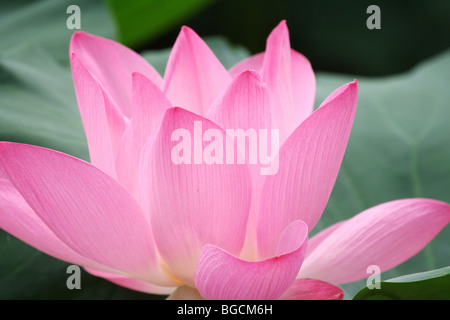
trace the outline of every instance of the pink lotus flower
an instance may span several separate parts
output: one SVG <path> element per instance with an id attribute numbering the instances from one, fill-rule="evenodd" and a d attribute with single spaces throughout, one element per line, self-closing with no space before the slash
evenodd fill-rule
<path id="1" fill-rule="evenodd" d="M 450 221 L 450 204 L 428 199 L 405 199 L 382 204 L 328 228 L 308 240 L 308 233 L 318 221 L 325 207 L 335 182 L 348 140 L 356 107 L 358 86 L 356 81 L 344 85 L 332 93 L 314 113 L 315 77 L 308 60 L 290 48 L 288 29 L 283 21 L 269 35 L 265 52 L 251 57 L 227 71 L 201 39 L 189 28 L 183 27 L 171 53 L 163 79 L 142 57 L 118 43 L 81 32 L 74 33 L 70 48 L 70 56 L 77 99 L 88 143 L 91 163 L 58 152 L 35 146 L 4 142 L 0 142 L 0 227 L 38 249 L 59 259 L 83 266 L 90 272 L 125 287 L 156 294 L 172 294 L 169 298 L 248 299 L 342 299 L 343 291 L 335 285 L 366 278 L 368 265 L 377 265 L 384 271 L 401 263 L 422 249 Z M 177 142 L 170 139 L 173 131 L 180 128 L 188 130 L 194 138 L 211 128 L 223 133 L 226 128 L 278 129 L 280 138 L 279 169 L 275 175 L 259 175 L 260 164 L 174 164 L 170 152 Z M 194 121 L 202 122 L 202 132 L 194 132 Z"/>

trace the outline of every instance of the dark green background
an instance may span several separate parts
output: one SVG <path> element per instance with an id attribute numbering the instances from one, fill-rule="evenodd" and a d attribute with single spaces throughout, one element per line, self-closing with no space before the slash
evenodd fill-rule
<path id="1" fill-rule="evenodd" d="M 369 1 L 365 0 L 349 0 L 345 1 L 325 0 L 312 1 L 290 0 L 223 0 L 214 2 L 199 13 L 183 22 L 193 28 L 202 36 L 220 34 L 235 43 L 241 44 L 254 53 L 264 50 L 266 36 L 283 19 L 287 20 L 290 32 L 292 47 L 301 52 L 310 60 L 315 70 L 319 70 L 366 75 L 384 75 L 408 70 L 418 62 L 434 55 L 450 47 L 450 0 L 414 0 L 410 1 L 400 0 Z M 370 15 L 366 13 L 367 6 L 374 4 L 381 8 L 381 30 L 369 30 L 366 26 L 366 20 Z M 170 46 L 178 31 L 177 26 L 154 41 L 147 42 L 144 46 L 151 49 L 154 45 L 164 47 Z"/>

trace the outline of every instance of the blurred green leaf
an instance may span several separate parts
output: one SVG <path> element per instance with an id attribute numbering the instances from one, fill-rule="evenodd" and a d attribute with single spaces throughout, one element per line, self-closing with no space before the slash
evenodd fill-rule
<path id="1" fill-rule="evenodd" d="M 57 59 L 64 62 L 68 62 L 68 48 L 71 36 L 75 30 L 68 29 L 66 23 L 70 15 L 67 12 L 67 8 L 71 5 L 75 5 L 79 6 L 81 13 L 81 30 L 110 38 L 114 38 L 115 34 L 113 22 L 106 7 L 101 0 L 38 0 L 34 1 L 22 0 L 15 1 L 2 1 L 0 8 L 0 52 L 18 46 L 37 44 Z"/>
<path id="2" fill-rule="evenodd" d="M 212 37 L 205 37 L 204 39 L 205 41 L 225 67 L 225 68 L 229 69 L 236 64 L 241 61 L 250 56 L 250 52 L 245 48 L 241 46 L 232 43 L 227 39 L 221 36 L 216 36 Z"/>
<path id="3" fill-rule="evenodd" d="M 13 299 L 31 299 L 35 300 L 48 299 L 125 299 L 153 299 L 157 297 L 122 288 L 103 279 L 95 277 L 82 270 L 80 278 L 81 286 L 80 290 L 69 290 L 66 286 L 67 278 L 71 275 L 67 273 L 67 268 L 70 264 L 53 258 L 29 246 L 8 234 L 0 229 L 0 300 Z"/>
<path id="4" fill-rule="evenodd" d="M 208 5 L 214 2 L 214 0 L 137 0 L 133 1 L 113 0 L 105 0 L 111 9 L 117 25 L 119 40 L 123 43 L 129 46 L 138 46 L 151 39 L 152 39 L 180 23 L 204 8 Z"/>
<path id="5" fill-rule="evenodd" d="M 166 66 L 171 50 L 170 48 L 166 49 L 158 50 L 145 51 L 141 53 L 144 59 L 145 59 L 159 72 L 161 76 L 163 76 L 165 71 Z"/>
<path id="6" fill-rule="evenodd" d="M 362 289 L 355 295 L 354 300 L 440 300 L 450 300 L 450 267 L 446 267 L 437 270 L 407 275 L 377 283 L 379 289 L 374 288 L 370 289 L 366 287 Z"/>
<path id="7" fill-rule="evenodd" d="M 39 145 L 68 153 L 84 159 L 89 159 L 86 142 L 80 116 L 77 107 L 71 76 L 70 69 L 61 65 L 43 49 L 33 45 L 24 45 L 0 54 L 0 121 L 0 134 L 1 140 L 14 141 Z"/>
<path id="8" fill-rule="evenodd" d="M 449 106 L 450 94 L 448 87 L 450 80 L 450 50 L 419 65 L 410 72 L 394 76 L 375 78 L 357 77 L 359 85 L 358 106 L 349 142 L 336 184 L 321 220 L 313 231 L 314 233 L 338 221 L 347 219 L 368 208 L 381 203 L 401 198 L 424 197 L 450 202 L 450 125 L 450 110 Z M 391 278 L 406 274 L 450 266 L 450 254 L 448 248 L 450 241 L 450 231 L 448 225 L 424 250 L 403 264 L 383 274 L 383 278 Z M 317 75 L 317 105 L 333 90 L 339 86 L 355 78 L 350 76 L 321 73 Z M 353 296 L 355 292 L 365 285 L 363 281 L 343 286 L 348 296 Z"/>

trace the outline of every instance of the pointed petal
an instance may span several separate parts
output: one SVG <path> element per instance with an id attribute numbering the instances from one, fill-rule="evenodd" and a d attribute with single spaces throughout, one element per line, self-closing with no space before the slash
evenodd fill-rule
<path id="1" fill-rule="evenodd" d="M 96 36 L 80 31 L 73 33 L 70 45 L 70 54 L 75 53 L 80 59 L 94 78 L 98 81 L 101 86 L 113 103 L 124 116 L 129 117 L 131 112 L 132 72 L 140 72 L 148 78 L 160 88 L 162 84 L 161 76 L 158 73 L 148 62 L 135 52 L 128 48 L 114 41 Z"/>
<path id="2" fill-rule="evenodd" d="M 213 130 L 225 142 L 225 131 L 210 121 L 180 108 L 169 108 L 165 115 L 157 135 L 144 146 L 140 165 L 141 191 L 144 206 L 150 215 L 157 246 L 162 258 L 172 272 L 187 285 L 193 286 L 195 267 L 201 247 L 208 243 L 214 244 L 225 248 L 234 254 L 239 254 L 244 239 L 251 194 L 251 183 L 247 166 L 212 163 L 208 165 L 203 159 L 203 146 L 212 142 L 202 142 L 203 135 Z M 187 163 L 178 162 L 179 153 L 175 147 L 187 141 L 187 146 L 181 153 L 192 152 Z M 185 136 L 178 137 L 173 134 L 181 131 Z M 217 142 L 217 150 L 222 149 Z"/>
<path id="3" fill-rule="evenodd" d="M 4 173 L 31 208 L 56 236 L 74 251 L 87 258 L 116 270 L 146 279 L 150 279 L 157 284 L 165 283 L 164 276 L 159 267 L 154 246 L 153 236 L 149 224 L 141 210 L 129 194 L 113 179 L 88 163 L 73 157 L 51 150 L 34 146 L 2 142 L 0 146 L 0 164 Z"/>
<path id="4" fill-rule="evenodd" d="M 350 132 L 356 107 L 357 93 L 357 85 L 356 81 L 338 89 L 340 93 L 319 108 L 299 126 L 282 146 L 279 153 L 279 169 L 277 174 L 266 177 L 261 197 L 260 213 L 258 217 L 258 243 L 259 253 L 261 258 L 267 257 L 273 250 L 273 246 L 283 229 L 291 222 L 295 220 L 305 221 L 311 231 L 319 219 L 327 203 L 336 179 L 346 147 Z M 272 214 L 277 211 L 277 215 Z"/>
<path id="5" fill-rule="evenodd" d="M 86 271 L 95 276 L 103 278 L 113 283 L 126 288 L 133 290 L 152 294 L 161 295 L 168 295 L 172 293 L 176 288 L 170 287 L 165 287 L 157 286 L 148 282 L 138 279 L 129 277 L 122 275 L 111 273 L 101 271 L 93 269 L 85 268 Z"/>
<path id="6" fill-rule="evenodd" d="M 311 279 L 297 279 L 279 299 L 280 300 L 342 300 L 344 296 L 344 291 L 340 288 L 332 284 L 322 281 Z"/>
<path id="7" fill-rule="evenodd" d="M 201 115 L 205 114 L 211 104 L 229 84 L 231 79 L 227 71 L 219 61 L 214 54 L 204 42 L 194 31 L 187 27 L 182 27 L 181 31 L 174 45 L 168 61 L 164 78 L 164 82 L 163 91 L 174 106 L 180 107 Z"/>
<path id="8" fill-rule="evenodd" d="M 142 148 L 150 136 L 155 133 L 161 123 L 163 117 L 166 110 L 172 106 L 160 89 L 150 80 L 140 73 L 135 72 L 133 75 L 133 92 L 132 115 L 131 120 L 123 136 L 120 149 L 117 155 L 117 169 L 119 181 L 136 197 L 138 197 L 139 189 L 138 177 L 139 163 Z"/>
<path id="9" fill-rule="evenodd" d="M 247 70 L 238 75 L 231 84 L 213 104 L 207 113 L 206 117 L 216 123 L 221 127 L 227 129 L 241 129 L 245 130 L 250 129 L 270 128 L 271 123 L 270 114 L 269 92 L 262 82 L 261 76 L 256 72 Z"/>
<path id="10" fill-rule="evenodd" d="M 137 73 L 133 73 L 133 87 L 132 122 L 133 132 L 139 146 L 143 146 L 148 139 L 159 127 L 163 117 L 167 109 L 172 107 L 169 101 L 156 84 L 142 74 L 135 72 Z"/>
<path id="11" fill-rule="evenodd" d="M 78 104 L 85 131 L 88 144 L 91 163 L 112 177 L 116 177 L 116 171 L 115 167 L 113 146 L 111 132 L 106 109 L 112 106 L 107 103 L 107 98 L 98 84 L 85 67 L 76 54 L 71 54 L 71 64 Z M 112 130 L 122 128 L 121 124 L 115 122 L 117 126 L 113 126 Z M 114 113 L 111 109 L 110 114 Z M 111 118 L 118 119 L 116 116 Z"/>
<path id="12" fill-rule="evenodd" d="M 280 129 L 280 134 L 283 140 L 295 129 L 295 120 L 294 101 L 292 83 L 292 75 L 291 52 L 289 37 L 289 32 L 285 21 L 282 21 L 271 33 L 268 37 L 262 70 L 263 79 L 267 83 L 271 98 L 271 112 L 275 128 Z"/>
<path id="13" fill-rule="evenodd" d="M 252 262 L 242 260 L 215 245 L 206 245 L 201 252 L 196 272 L 195 283 L 201 295 L 208 299 L 238 300 L 271 299 L 277 299 L 288 289 L 295 279 L 296 272 L 301 266 L 306 249 L 308 227 L 301 221 L 296 221 L 287 227 L 280 239 L 275 257 L 262 261 Z"/>
<path id="14" fill-rule="evenodd" d="M 245 146 L 240 150 L 241 154 L 245 155 L 245 163 L 249 164 L 249 168 L 252 180 L 252 206 L 250 212 L 247 228 L 246 252 L 245 256 L 249 259 L 253 256 L 256 260 L 256 252 L 254 252 L 256 247 L 256 217 L 258 210 L 259 199 L 264 177 L 261 173 L 261 165 L 259 156 L 257 150 L 250 151 L 254 145 L 258 144 L 259 129 L 266 129 L 267 134 L 270 138 L 271 133 L 270 100 L 267 88 L 262 82 L 261 76 L 255 71 L 248 71 L 243 72 L 236 77 L 228 88 L 213 104 L 209 110 L 206 117 L 210 119 L 226 130 L 234 130 L 238 129 L 249 133 L 254 132 L 255 141 L 250 145 L 251 138 L 245 139 Z M 253 155 L 254 160 L 250 159 Z M 266 141 L 270 141 L 269 137 Z"/>
<path id="15" fill-rule="evenodd" d="M 295 119 L 295 126 L 297 126 L 313 112 L 315 96 L 315 74 L 309 61 L 303 55 L 296 51 L 291 49 L 291 72 L 292 82 L 293 104 Z M 263 52 L 252 56 L 240 62 L 231 68 L 229 72 L 232 78 L 236 77 L 241 73 L 247 70 L 254 70 L 261 73 L 265 57 L 265 52 Z M 263 79 L 265 83 L 268 80 Z"/>
<path id="16" fill-rule="evenodd" d="M 318 279 L 336 284 L 356 281 L 368 277 L 367 268 L 372 265 L 380 266 L 381 273 L 407 260 L 426 246 L 450 221 L 450 204 L 428 199 L 405 199 L 388 202 L 368 209 L 343 223 L 318 245 L 305 261 L 299 276 Z"/>
<path id="17" fill-rule="evenodd" d="M 309 60 L 301 54 L 294 50 L 291 50 L 292 85 L 294 105 L 295 123 L 295 128 L 313 112 L 315 98 L 316 88 L 315 75 Z"/>

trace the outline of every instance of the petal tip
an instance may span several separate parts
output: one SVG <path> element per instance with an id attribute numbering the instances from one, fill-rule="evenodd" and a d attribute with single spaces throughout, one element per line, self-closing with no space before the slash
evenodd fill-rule
<path id="1" fill-rule="evenodd" d="M 191 28 L 185 25 L 184 25 L 182 26 L 181 27 L 181 32 L 188 32 L 192 30 Z"/>
<path id="2" fill-rule="evenodd" d="M 166 110 L 162 120 L 162 124 L 166 123 L 170 123 L 174 121 L 175 121 L 176 117 L 178 117 L 182 116 L 185 112 L 189 113 L 188 111 L 182 108 L 177 106 L 172 106 L 174 107 L 168 108 Z"/>
<path id="3" fill-rule="evenodd" d="M 141 73 L 137 71 L 133 71 L 131 75 L 132 75 L 132 80 L 133 84 L 137 83 L 141 83 L 146 81 L 148 82 L 152 82 L 151 80 L 146 77 L 146 76 Z"/>
<path id="4" fill-rule="evenodd" d="M 78 38 L 89 35 L 87 32 L 83 31 L 79 30 L 81 31 L 75 31 L 72 35 L 72 40 L 78 39 Z"/>
<path id="5" fill-rule="evenodd" d="M 272 31 L 269 36 L 269 38 L 275 35 L 281 36 L 285 36 L 289 37 L 289 31 L 286 20 L 282 20 Z"/>
<path id="6" fill-rule="evenodd" d="M 279 29 L 278 28 L 281 30 L 286 31 L 288 29 L 287 25 L 287 21 L 284 19 L 280 21 L 280 22 L 275 29 Z"/>
<path id="7" fill-rule="evenodd" d="M 442 208 L 442 211 L 447 218 L 447 224 L 450 223 L 450 204 L 446 202 L 434 199 L 424 198 L 420 198 L 416 200 L 419 201 L 423 201 L 421 202 L 428 204 L 431 208 L 431 206 L 435 208 Z"/>
<path id="8" fill-rule="evenodd" d="M 242 79 L 251 80 L 255 81 L 259 83 L 261 82 L 262 84 L 262 78 L 261 74 L 257 71 L 252 69 L 248 69 L 243 71 L 237 76 L 236 75 L 236 79 Z"/>
<path id="9" fill-rule="evenodd" d="M 295 220 L 288 225 L 284 230 L 281 235 L 275 254 L 278 257 L 291 253 L 295 251 L 300 250 L 305 246 L 304 250 L 306 250 L 307 243 L 308 239 L 308 226 L 304 221 L 300 220 Z"/>
<path id="10" fill-rule="evenodd" d="M 92 37 L 92 35 L 84 31 L 76 31 L 72 34 L 70 42 L 69 49 L 70 54 L 72 54 L 75 50 L 75 48 L 74 48 L 78 43 L 84 39 L 89 38 L 87 37 Z"/>
<path id="11" fill-rule="evenodd" d="M 345 91 L 349 90 L 351 92 L 355 92 L 355 94 L 357 93 L 359 88 L 358 82 L 355 78 L 353 81 L 346 84 L 343 91 Z"/>
<path id="12" fill-rule="evenodd" d="M 197 33 L 191 28 L 187 26 L 183 25 L 181 28 L 179 35 L 182 36 L 183 36 L 188 38 L 193 36 L 197 36 Z"/>

